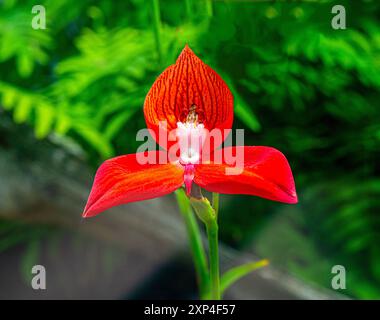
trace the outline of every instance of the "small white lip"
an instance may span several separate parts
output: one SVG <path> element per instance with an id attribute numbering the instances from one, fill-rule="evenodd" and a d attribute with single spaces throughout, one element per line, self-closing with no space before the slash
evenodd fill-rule
<path id="1" fill-rule="evenodd" d="M 199 162 L 203 139 L 205 135 L 204 126 L 203 124 L 189 123 L 184 123 L 178 122 L 177 125 L 176 135 L 177 135 L 179 141 L 180 153 L 180 163 L 185 165 L 188 164 L 195 164 Z"/>

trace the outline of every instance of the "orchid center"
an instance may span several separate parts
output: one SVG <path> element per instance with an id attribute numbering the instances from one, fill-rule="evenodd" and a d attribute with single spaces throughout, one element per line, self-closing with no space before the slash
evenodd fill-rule
<path id="1" fill-rule="evenodd" d="M 180 152 L 180 158 L 179 160 L 182 165 L 186 166 L 186 165 L 199 163 L 201 156 L 202 146 L 205 140 L 206 132 L 203 124 L 199 124 L 197 115 L 195 112 L 195 105 L 190 110 L 185 122 L 177 122 L 177 126 L 176 133 L 178 140 Z"/>
<path id="2" fill-rule="evenodd" d="M 180 152 L 179 160 L 180 164 L 184 166 L 185 170 L 184 175 L 184 182 L 187 194 L 190 194 L 191 190 L 192 183 L 194 178 L 194 173 L 195 169 L 194 165 L 200 162 L 201 158 L 202 146 L 204 142 L 206 135 L 206 131 L 203 124 L 198 123 L 198 116 L 196 112 L 196 106 L 192 105 L 186 118 L 186 122 L 177 122 L 176 136 L 177 135 Z"/>

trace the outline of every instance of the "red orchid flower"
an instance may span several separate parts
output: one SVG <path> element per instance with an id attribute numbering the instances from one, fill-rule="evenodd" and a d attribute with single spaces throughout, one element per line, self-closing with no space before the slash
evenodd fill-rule
<path id="1" fill-rule="evenodd" d="M 82 217 L 91 217 L 114 206 L 164 196 L 185 185 L 188 194 L 193 183 L 211 192 L 230 194 L 246 194 L 286 203 L 297 203 L 297 198 L 294 181 L 290 167 L 284 155 L 274 148 L 261 146 L 239 146 L 210 151 L 211 157 L 204 161 L 201 156 L 200 147 L 195 151 L 185 142 L 190 138 L 203 137 L 203 130 L 230 130 L 233 122 L 233 97 L 228 87 L 218 74 L 198 58 L 189 47 L 186 45 L 175 64 L 168 67 L 156 80 L 147 95 L 144 105 L 144 113 L 147 126 L 152 132 L 154 137 L 158 135 L 161 123 L 165 123 L 167 132 L 174 130 L 178 138 L 170 144 L 179 144 L 178 151 L 179 156 L 174 161 L 169 151 L 147 151 L 147 156 L 152 159 L 167 159 L 163 165 L 161 160 L 144 164 L 137 160 L 139 153 L 116 157 L 105 161 L 98 170 Z M 234 154 L 242 152 L 244 159 L 239 174 L 233 175 L 228 174 L 228 169 L 233 170 L 233 166 L 226 161 L 213 161 L 217 154 L 228 151 Z"/>

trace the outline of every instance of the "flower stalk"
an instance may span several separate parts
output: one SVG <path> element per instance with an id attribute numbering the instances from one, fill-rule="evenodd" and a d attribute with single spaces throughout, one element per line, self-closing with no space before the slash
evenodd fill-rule
<path id="1" fill-rule="evenodd" d="M 200 299 L 204 299 L 208 296 L 210 279 L 209 276 L 208 265 L 199 227 L 193 212 L 188 198 L 185 192 L 182 188 L 176 191 L 176 196 L 180 211 L 184 219 L 188 235 L 190 246 L 191 251 L 194 263 L 199 290 Z"/>
<path id="2" fill-rule="evenodd" d="M 207 198 L 202 197 L 201 199 L 195 198 L 190 198 L 191 205 L 192 205 L 197 215 L 204 223 L 206 228 L 209 248 L 208 247 L 210 270 L 210 291 L 208 297 L 214 300 L 220 300 L 221 296 L 220 289 L 220 282 L 219 259 L 218 236 L 218 227 L 216 211 L 211 205 Z M 213 203 L 218 207 L 219 198 L 214 196 L 213 199 Z"/>
<path id="3" fill-rule="evenodd" d="M 220 300 L 221 296 L 220 291 L 220 285 L 219 264 L 219 260 L 218 237 L 218 224 L 215 218 L 208 223 L 206 225 L 207 234 L 209 246 L 210 273 L 211 285 L 211 299 L 216 300 Z"/>

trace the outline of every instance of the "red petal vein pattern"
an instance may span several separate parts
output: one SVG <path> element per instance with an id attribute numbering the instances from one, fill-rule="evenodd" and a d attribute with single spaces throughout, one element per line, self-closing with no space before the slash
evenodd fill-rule
<path id="1" fill-rule="evenodd" d="M 156 80 L 152 86 L 146 97 L 144 105 L 144 113 L 146 122 L 148 128 L 152 129 L 157 133 L 159 121 L 167 121 L 169 131 L 176 128 L 176 123 L 185 121 L 191 107 L 195 105 L 195 111 L 198 115 L 199 122 L 204 124 L 207 129 L 212 130 L 213 128 L 226 129 L 230 129 L 233 121 L 233 97 L 227 85 L 217 73 L 199 59 L 187 45 L 178 58 L 175 64 L 168 67 Z"/>
<path id="2" fill-rule="evenodd" d="M 165 164 L 139 164 L 136 158 L 138 154 L 131 154 L 113 158 L 106 161 L 100 166 L 96 174 L 90 195 L 88 201 L 84 210 L 83 217 L 90 217 L 95 215 L 114 206 L 131 202 L 144 200 L 162 196 L 171 193 L 183 184 L 183 173 L 184 171 L 182 167 L 171 163 Z M 167 156 L 161 151 L 150 151 L 146 155 L 155 156 L 157 160 L 159 156 Z"/>
<path id="3" fill-rule="evenodd" d="M 196 166 L 195 173 L 194 182 L 209 191 L 228 194 L 245 194 L 257 196 L 271 200 L 287 203 L 298 203 L 293 176 L 287 160 L 281 152 L 271 147 L 246 147 L 241 146 L 237 147 L 232 147 L 224 149 L 220 152 L 228 150 L 234 154 L 244 151 L 244 165 L 240 174 L 236 175 L 227 175 L 225 169 L 235 167 L 228 164 L 224 161 L 220 165 L 212 162 L 206 164 L 200 164 Z"/>

